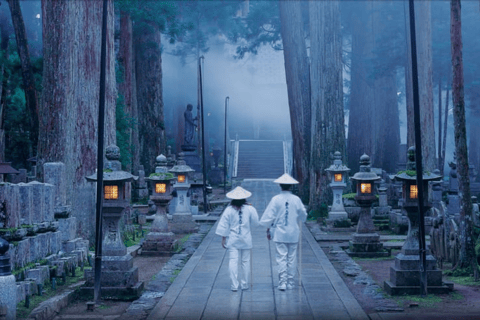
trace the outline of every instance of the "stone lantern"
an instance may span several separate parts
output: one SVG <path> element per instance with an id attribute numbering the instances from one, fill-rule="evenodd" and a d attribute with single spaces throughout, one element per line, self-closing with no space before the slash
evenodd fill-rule
<path id="1" fill-rule="evenodd" d="M 175 211 L 172 216 L 171 226 L 170 230 L 175 233 L 190 233 L 196 231 L 196 226 L 191 213 L 188 193 L 191 185 L 190 184 L 188 174 L 195 171 L 187 165 L 184 160 L 178 160 L 177 164 L 171 169 L 169 171 L 175 174 L 177 182 L 173 185 L 177 193 L 177 199 L 175 209 Z"/>
<path id="2" fill-rule="evenodd" d="M 350 170 L 349 168 L 342 164 L 341 153 L 337 151 L 334 154 L 334 163 L 328 168 L 324 170 L 327 171 L 328 177 L 331 181 L 329 185 L 331 187 L 333 194 L 333 203 L 331 207 L 330 211 L 327 218 L 331 221 L 344 219 L 348 219 L 348 215 L 344 208 L 342 198 L 343 191 L 346 185 L 345 177 Z"/>
<path id="3" fill-rule="evenodd" d="M 174 234 L 168 230 L 168 219 L 166 213 L 166 209 L 169 203 L 172 199 L 171 190 L 172 192 L 171 180 L 176 179 L 173 174 L 168 172 L 167 165 L 167 158 L 163 155 L 159 155 L 156 159 L 156 165 L 155 173 L 153 173 L 146 179 L 152 184 L 152 194 L 150 198 L 155 204 L 156 208 L 156 212 L 150 231 L 147 235 L 142 247 L 142 254 L 155 255 L 159 255 L 168 253 L 171 251 L 174 241 Z"/>
<path id="4" fill-rule="evenodd" d="M 103 175 L 103 186 L 104 194 L 102 211 L 103 223 L 102 268 L 101 282 L 102 290 L 102 295 L 111 296 L 127 295 L 132 296 L 139 296 L 143 288 L 143 282 L 138 282 L 138 268 L 133 266 L 133 257 L 129 254 L 122 240 L 119 223 L 123 215 L 124 211 L 129 204 L 130 197 L 126 193 L 126 183 L 135 179 L 136 177 L 129 173 L 121 170 L 120 153 L 118 146 L 111 145 L 106 148 L 106 159 Z M 86 285 L 86 289 L 93 288 L 94 282 L 94 269 L 85 271 Z M 85 178 L 91 182 L 96 182 L 97 178 L 97 173 Z"/>
<path id="5" fill-rule="evenodd" d="M 383 245 L 380 241 L 380 237 L 375 230 L 371 214 L 371 207 L 376 198 L 374 187 L 374 182 L 381 178 L 375 173 L 371 172 L 370 161 L 370 157 L 365 154 L 360 157 L 360 171 L 356 173 L 351 179 L 357 181 L 357 194 L 354 199 L 361 208 L 361 209 L 357 226 L 357 230 L 349 244 L 349 248 L 347 252 L 350 256 L 359 257 L 382 257 L 389 256 L 391 253 L 383 249 Z"/>
<path id="6" fill-rule="evenodd" d="M 416 178 L 415 155 L 415 147 L 410 147 L 407 152 L 407 170 L 401 172 L 395 176 L 395 179 L 401 181 L 403 186 L 402 199 L 402 206 L 407 212 L 409 223 L 407 237 L 401 251 L 395 258 L 395 264 L 390 271 L 390 281 L 385 281 L 384 285 L 385 289 L 390 295 L 413 294 L 418 294 L 420 291 L 420 267 L 419 244 L 419 224 L 418 199 L 418 190 Z M 426 259 L 427 281 L 427 291 L 433 293 L 447 293 L 450 289 L 442 283 L 442 271 L 436 269 L 436 259 L 427 251 Z M 441 179 L 440 175 L 423 172 L 424 208 L 428 211 L 432 206 L 431 202 L 428 195 L 428 182 Z"/>
<path id="7" fill-rule="evenodd" d="M 0 237 L 0 319 L 16 319 L 16 307 L 17 303 L 16 299 L 17 289 L 15 277 L 11 273 L 11 269 L 9 256 L 7 252 L 9 249 L 9 243 L 4 239 Z"/>

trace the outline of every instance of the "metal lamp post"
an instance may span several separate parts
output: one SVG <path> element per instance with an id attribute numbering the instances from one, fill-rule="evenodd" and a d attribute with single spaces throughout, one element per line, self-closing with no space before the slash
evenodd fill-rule
<path id="1" fill-rule="evenodd" d="M 224 192 L 226 195 L 227 176 L 227 108 L 229 100 L 229 99 L 228 95 L 225 99 L 225 122 L 224 141 Z"/>
<path id="2" fill-rule="evenodd" d="M 200 56 L 198 61 L 199 75 L 200 102 L 201 112 L 201 119 L 202 141 L 202 162 L 203 184 L 203 188 L 204 208 L 204 212 L 206 215 L 208 210 L 207 195 L 207 190 L 206 183 L 207 179 L 206 168 L 206 156 L 205 143 L 204 116 L 203 93 L 202 69 L 201 64 L 202 58 L 204 61 L 204 56 Z"/>

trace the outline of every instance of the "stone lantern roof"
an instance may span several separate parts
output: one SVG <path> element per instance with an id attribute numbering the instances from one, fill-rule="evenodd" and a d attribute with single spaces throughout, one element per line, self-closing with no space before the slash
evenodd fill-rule
<path id="1" fill-rule="evenodd" d="M 118 147 L 114 145 L 106 147 L 106 156 L 107 160 L 104 166 L 103 175 L 103 180 L 112 182 L 117 181 L 129 182 L 133 180 L 137 180 L 139 178 L 131 174 L 131 173 L 121 170 L 120 155 L 120 151 Z M 86 177 L 87 180 L 93 182 L 97 181 L 97 173 L 91 175 Z"/>
<path id="2" fill-rule="evenodd" d="M 196 171 L 194 170 L 189 166 L 186 164 L 185 160 L 178 160 L 177 164 L 172 168 L 169 170 L 168 170 L 169 172 L 178 173 L 184 173 L 192 172 Z"/>
<path id="3" fill-rule="evenodd" d="M 397 179 L 401 181 L 406 180 L 416 180 L 416 174 L 415 151 L 415 147 L 413 146 L 408 149 L 407 154 L 407 163 L 405 171 L 401 171 L 395 175 L 395 179 Z M 434 172 L 425 172 L 424 170 L 422 177 L 424 181 L 428 181 L 439 180 L 442 176 L 437 174 Z"/>
<path id="4" fill-rule="evenodd" d="M 375 172 L 371 172 L 370 159 L 369 155 L 363 154 L 360 158 L 360 171 L 356 173 L 355 174 L 351 179 L 359 181 L 375 181 L 381 179 Z"/>
<path id="5" fill-rule="evenodd" d="M 15 169 L 12 166 L 11 168 L 10 162 L 0 162 L 0 174 L 16 174 L 21 173 Z"/>
<path id="6" fill-rule="evenodd" d="M 325 170 L 325 171 L 330 172 L 346 172 L 350 171 L 350 168 L 346 167 L 348 166 L 343 165 L 341 158 L 341 153 L 338 151 L 337 150 L 334 154 L 334 161 L 332 165 L 326 169 Z"/>
<path id="7" fill-rule="evenodd" d="M 175 178 L 174 174 L 170 173 L 168 169 L 167 168 L 167 157 L 162 154 L 156 157 L 156 165 L 155 173 L 150 174 L 150 175 L 147 179 L 147 180 L 156 181 L 166 181 L 170 180 L 175 179 Z"/>

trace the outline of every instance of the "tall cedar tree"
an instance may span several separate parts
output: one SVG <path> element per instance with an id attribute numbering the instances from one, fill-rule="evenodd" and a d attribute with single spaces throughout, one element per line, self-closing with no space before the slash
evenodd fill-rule
<path id="1" fill-rule="evenodd" d="M 29 48 L 28 46 L 24 22 L 20 6 L 19 0 L 7 0 L 10 8 L 12 20 L 14 28 L 17 46 L 17 50 L 21 61 L 22 76 L 25 94 L 26 106 L 29 112 L 30 128 L 30 140 L 36 148 L 36 146 L 38 139 L 38 104 L 34 78 L 30 60 Z M 34 155 L 32 149 L 32 153 L 30 156 Z"/>
<path id="2" fill-rule="evenodd" d="M 136 173 L 140 165 L 140 150 L 139 145 L 138 120 L 138 110 L 136 84 L 135 62 L 135 58 L 133 42 L 133 26 L 131 17 L 129 13 L 125 11 L 120 11 L 120 44 L 118 54 L 118 65 L 120 69 L 118 85 L 119 93 L 119 97 L 123 103 L 124 112 L 125 116 L 132 120 L 128 132 L 128 145 L 131 158 L 128 162 L 129 166 L 125 169 Z"/>
<path id="3" fill-rule="evenodd" d="M 311 86 L 311 104 L 312 108 L 311 119 L 311 128 L 312 134 L 311 145 L 310 178 L 310 209 L 319 209 L 321 203 L 327 203 L 328 179 L 325 170 L 331 163 L 333 153 L 339 151 L 345 157 L 345 137 L 343 103 L 342 50 L 342 42 L 340 20 L 339 1 L 311 1 L 309 5 L 309 10 L 311 72 L 310 76 Z"/>
<path id="4" fill-rule="evenodd" d="M 422 129 L 422 153 L 424 169 L 428 171 L 433 171 L 437 167 L 438 163 L 436 159 L 435 144 L 435 130 L 434 119 L 433 96 L 432 50 L 431 21 L 431 5 L 430 1 L 415 1 L 415 15 L 417 54 L 418 64 L 419 68 L 418 73 L 418 78 L 420 101 L 420 121 Z M 411 74 L 411 59 L 410 40 L 407 36 L 408 56 L 408 61 L 406 65 L 407 115 L 407 146 L 414 146 L 414 131 L 413 102 Z M 410 35 L 409 26 L 407 22 L 407 34 Z"/>
<path id="5" fill-rule="evenodd" d="M 87 237 L 91 236 L 94 221 L 87 215 L 94 206 L 94 197 L 91 191 L 91 184 L 87 184 L 85 177 L 94 173 L 97 168 L 97 157 L 100 63 L 103 2 L 95 0 L 73 1 L 56 1 L 42 0 L 42 8 L 44 45 L 43 50 L 44 61 L 42 101 L 40 105 L 38 157 L 37 161 L 38 171 L 41 177 L 43 173 L 43 164 L 47 162 L 63 162 L 65 166 L 65 186 L 68 204 L 72 204 L 72 213 L 77 219 L 79 235 Z M 116 99 L 114 37 L 114 21 L 113 2 L 108 1 L 105 113 L 105 146 L 116 143 L 115 136 L 115 111 Z"/>
<path id="6" fill-rule="evenodd" d="M 4 11 L 0 9 L 0 69 L 0 162 L 5 162 L 5 134 L 4 125 L 5 103 L 5 86 L 6 82 L 5 71 L 5 66 L 8 55 L 9 36 L 10 32 L 9 31 L 8 20 L 6 16 Z"/>
<path id="7" fill-rule="evenodd" d="M 452 88 L 455 147 L 457 159 L 457 166 L 459 181 L 459 194 L 462 204 L 460 211 L 460 230 L 461 247 L 458 268 L 470 268 L 477 274 L 477 266 L 474 245 L 475 241 L 472 228 L 473 223 L 472 216 L 472 206 L 470 188 L 469 169 L 466 129 L 464 91 L 463 60 L 462 51 L 463 47 L 461 29 L 461 5 L 460 0 L 451 0 L 451 29 L 450 33 L 451 37 L 451 48 L 453 77 Z"/>
<path id="8" fill-rule="evenodd" d="M 301 1 L 279 1 L 279 7 L 284 57 L 291 125 L 293 140 L 294 170 L 294 174 L 300 183 L 299 187 L 300 197 L 308 203 L 309 171 L 310 154 L 311 124 L 310 78 L 309 65 L 305 40 L 304 23 L 302 15 Z"/>
<path id="9" fill-rule="evenodd" d="M 352 23 L 353 27 L 352 36 L 351 79 L 351 85 L 349 111 L 348 152 L 348 164 L 353 173 L 359 170 L 359 158 L 365 153 L 374 159 L 375 151 L 375 114 L 371 104 L 374 100 L 374 81 L 369 75 L 369 63 L 373 58 L 374 46 L 373 13 L 373 1 L 360 1 L 352 3 L 355 12 L 352 16 Z"/>

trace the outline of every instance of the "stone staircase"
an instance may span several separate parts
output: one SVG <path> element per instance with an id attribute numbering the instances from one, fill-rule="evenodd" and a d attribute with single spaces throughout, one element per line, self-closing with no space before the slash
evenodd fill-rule
<path id="1" fill-rule="evenodd" d="M 277 178 L 283 174 L 285 170 L 284 159 L 284 145 L 282 140 L 240 140 L 238 154 L 237 178 L 242 179 L 272 179 Z"/>

